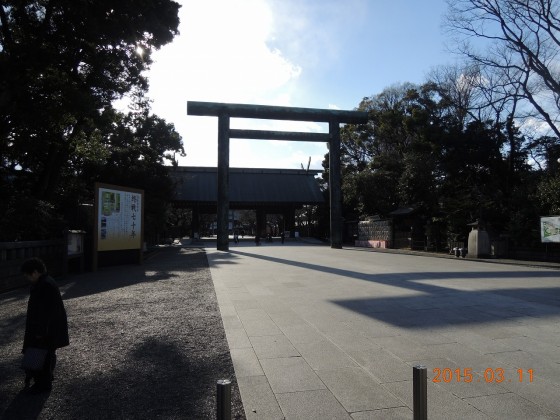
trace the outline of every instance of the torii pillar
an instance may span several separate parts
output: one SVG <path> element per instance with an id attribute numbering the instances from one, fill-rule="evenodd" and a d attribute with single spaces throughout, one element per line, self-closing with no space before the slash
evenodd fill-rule
<path id="1" fill-rule="evenodd" d="M 331 248 L 342 248 L 342 209 L 340 147 L 340 123 L 366 123 L 368 119 L 367 112 L 273 106 L 187 101 L 187 115 L 210 116 L 218 117 L 218 167 L 217 178 L 218 186 L 217 209 L 217 249 L 225 252 L 229 249 L 228 225 L 229 203 L 229 138 L 299 141 L 325 142 L 329 144 L 329 175 Z M 230 129 L 230 118 L 246 118 L 319 122 L 329 123 L 329 134 L 317 133 Z"/>

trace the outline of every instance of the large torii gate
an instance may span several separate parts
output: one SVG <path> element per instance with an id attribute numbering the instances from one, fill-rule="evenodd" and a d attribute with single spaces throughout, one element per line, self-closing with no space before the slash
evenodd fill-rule
<path id="1" fill-rule="evenodd" d="M 276 106 L 187 101 L 187 115 L 218 117 L 218 160 L 217 235 L 217 249 L 224 251 L 229 250 L 228 224 L 229 202 L 229 139 L 232 138 L 318 142 L 325 142 L 329 144 L 329 175 L 331 248 L 342 248 L 342 208 L 340 154 L 340 123 L 367 123 L 368 117 L 366 112 L 323 109 L 284 107 Z M 318 133 L 254 130 L 230 129 L 230 118 L 243 118 L 321 122 L 329 124 L 329 133 Z"/>

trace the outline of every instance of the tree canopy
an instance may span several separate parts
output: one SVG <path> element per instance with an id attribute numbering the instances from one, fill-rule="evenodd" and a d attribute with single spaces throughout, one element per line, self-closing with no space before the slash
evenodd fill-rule
<path id="1" fill-rule="evenodd" d="M 23 1 L 0 1 L 0 191 L 5 198 L 1 210 L 4 214 L 13 213 L 19 199 L 23 195 L 37 207 L 60 207 L 72 198 L 76 201 L 76 190 L 82 191 L 80 199 L 92 190 L 93 182 L 98 180 L 129 181 L 142 188 L 148 174 L 153 172 L 175 153 L 184 153 L 180 137 L 172 125 L 149 113 L 149 102 L 144 96 L 149 85 L 145 73 L 151 63 L 151 52 L 170 42 L 178 32 L 178 3 L 170 0 L 136 1 L 45 0 Z M 125 95 L 132 97 L 137 109 L 126 114 L 115 111 L 112 103 Z M 115 177 L 115 170 L 121 177 Z"/>
<path id="2" fill-rule="evenodd" d="M 473 118 L 465 118 L 465 105 L 452 100 L 454 92 L 444 91 L 451 86 L 429 82 L 421 86 L 406 84 L 393 86 L 376 95 L 362 99 L 359 109 L 369 112 L 369 122 L 365 125 L 346 125 L 342 131 L 343 189 L 347 218 L 353 219 L 376 215 L 384 217 L 401 207 L 414 208 L 423 220 L 433 226 L 439 225 L 450 239 L 465 236 L 468 223 L 483 218 L 495 231 L 507 232 L 513 214 L 528 206 L 519 206 L 520 190 L 529 195 L 536 181 L 527 182 L 532 170 L 527 163 L 527 150 L 522 146 L 523 138 L 515 127 L 489 120 L 484 121 Z M 515 144 L 515 158 L 511 161 L 510 134 Z"/>

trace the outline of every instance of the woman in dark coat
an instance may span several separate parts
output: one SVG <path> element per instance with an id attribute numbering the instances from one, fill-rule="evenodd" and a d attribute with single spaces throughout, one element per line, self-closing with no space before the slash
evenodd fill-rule
<path id="1" fill-rule="evenodd" d="M 47 355 L 42 370 L 27 372 L 28 376 L 34 378 L 34 384 L 30 391 L 39 392 L 50 391 L 52 385 L 53 373 L 56 363 L 56 349 L 69 345 L 67 316 L 58 286 L 52 277 L 48 275 L 44 264 L 39 258 L 33 258 L 24 262 L 21 268 L 22 273 L 28 278 L 31 283 L 30 294 L 27 311 L 26 326 L 23 347 L 23 353 L 30 347 L 46 349 Z"/>

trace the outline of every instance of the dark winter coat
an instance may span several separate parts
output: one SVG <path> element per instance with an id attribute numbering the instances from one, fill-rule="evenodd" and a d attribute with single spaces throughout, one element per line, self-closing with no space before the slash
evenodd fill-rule
<path id="1" fill-rule="evenodd" d="M 61 295 L 58 286 L 52 277 L 45 274 L 40 277 L 36 283 L 31 285 L 30 294 L 28 303 L 26 325 L 23 348 L 32 347 L 46 348 L 52 350 L 69 345 L 69 341 L 67 317 Z"/>

